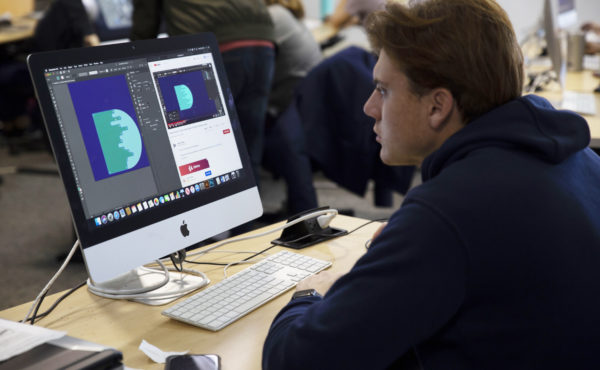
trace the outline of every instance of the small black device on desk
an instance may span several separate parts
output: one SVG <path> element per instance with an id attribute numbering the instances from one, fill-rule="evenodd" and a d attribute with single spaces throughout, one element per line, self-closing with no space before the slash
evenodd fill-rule
<path id="1" fill-rule="evenodd" d="M 347 234 L 346 230 L 334 228 L 329 226 L 323 227 L 319 224 L 317 216 L 303 221 L 287 228 L 283 230 L 280 238 L 272 241 L 273 244 L 279 245 L 295 249 L 301 249 L 323 241 Z M 328 206 L 324 206 L 299 213 L 289 218 L 288 222 L 293 221 L 307 214 L 317 211 L 330 209 Z"/>
<path id="2" fill-rule="evenodd" d="M 209 354 L 197 355 L 187 354 L 185 355 L 176 355 L 167 357 L 165 366 L 165 370 L 220 370 L 220 357 L 215 354 Z"/>

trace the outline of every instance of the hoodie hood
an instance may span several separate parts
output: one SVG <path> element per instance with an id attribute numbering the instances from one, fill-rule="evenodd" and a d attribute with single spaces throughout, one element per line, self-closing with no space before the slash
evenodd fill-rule
<path id="1" fill-rule="evenodd" d="M 525 152 L 544 161 L 555 164 L 561 162 L 574 153 L 587 147 L 590 142 L 590 136 L 589 127 L 585 119 L 571 111 L 557 110 L 545 99 L 535 95 L 528 95 L 511 101 L 488 112 L 472 121 L 448 139 L 440 148 L 425 159 L 422 166 L 422 176 L 424 181 L 434 177 L 444 168 L 467 155 L 473 151 L 483 147 L 496 147 Z"/>

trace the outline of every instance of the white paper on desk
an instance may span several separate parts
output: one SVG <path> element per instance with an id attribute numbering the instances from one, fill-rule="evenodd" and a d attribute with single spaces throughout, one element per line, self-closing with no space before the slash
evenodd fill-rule
<path id="1" fill-rule="evenodd" d="M 43 343 L 63 337 L 66 333 L 64 332 L 52 330 L 41 327 L 26 324 L 2 319 L 0 319 L 0 362 L 25 352 Z"/>
<path id="2" fill-rule="evenodd" d="M 157 363 L 165 363 L 168 356 L 175 355 L 183 355 L 188 353 L 190 351 L 178 352 L 165 352 L 153 345 L 144 340 L 140 344 L 139 349 L 147 355 L 152 360 Z"/>

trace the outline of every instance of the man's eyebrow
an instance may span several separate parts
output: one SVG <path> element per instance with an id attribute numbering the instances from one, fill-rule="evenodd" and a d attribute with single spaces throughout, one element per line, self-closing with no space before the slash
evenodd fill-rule
<path id="1" fill-rule="evenodd" d="M 386 86 L 386 83 L 376 78 L 373 78 L 373 84 L 377 86 L 378 85 Z"/>

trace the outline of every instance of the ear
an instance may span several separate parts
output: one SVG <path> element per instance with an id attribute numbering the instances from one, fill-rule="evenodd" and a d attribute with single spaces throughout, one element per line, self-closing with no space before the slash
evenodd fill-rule
<path id="1" fill-rule="evenodd" d="M 445 88 L 436 88 L 429 92 L 429 110 L 428 114 L 429 124 L 432 129 L 436 131 L 441 131 L 450 120 L 455 108 L 455 101 L 450 91 Z"/>

